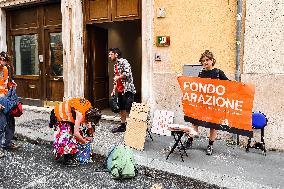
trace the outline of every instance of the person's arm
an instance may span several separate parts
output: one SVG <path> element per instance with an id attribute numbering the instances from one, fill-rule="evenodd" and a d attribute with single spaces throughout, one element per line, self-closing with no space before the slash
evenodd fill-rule
<path id="1" fill-rule="evenodd" d="M 88 122 L 87 129 L 88 127 L 87 131 L 87 135 L 88 135 L 91 140 L 92 138 L 94 133 L 94 129 L 91 123 L 92 122 Z"/>
<path id="2" fill-rule="evenodd" d="M 76 110 L 75 109 L 76 115 L 76 117 L 74 127 L 74 135 L 79 142 L 83 144 L 85 144 L 89 141 L 85 139 L 84 139 L 82 135 L 80 134 L 80 130 L 79 130 L 81 122 L 82 122 L 83 117 L 82 113 Z"/>
<path id="3" fill-rule="evenodd" d="M 117 86 L 118 85 L 114 84 L 113 89 L 111 95 L 111 96 L 115 95 L 116 90 Z"/>

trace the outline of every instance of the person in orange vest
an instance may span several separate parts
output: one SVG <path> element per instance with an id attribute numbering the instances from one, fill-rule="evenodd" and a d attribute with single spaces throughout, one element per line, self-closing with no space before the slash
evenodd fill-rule
<path id="1" fill-rule="evenodd" d="M 17 149 L 19 146 L 12 142 L 13 136 L 14 138 L 15 126 L 15 121 L 14 117 L 9 115 L 5 115 L 2 111 L 5 107 L 4 108 L 1 104 L 0 107 L 0 158 L 5 156 L 3 149 L 10 150 Z M 6 52 L 2 51 L 0 54 L 0 97 L 4 96 L 8 93 L 8 89 L 12 87 L 16 87 L 17 86 L 15 82 L 9 78 L 9 76 L 13 75 L 8 73 L 10 72 L 10 73 L 14 70 L 10 62 L 10 58 Z M 2 143 L 4 136 L 5 135 L 4 143 Z M 8 71 L 8 66 L 11 69 L 9 70 Z"/>
<path id="2" fill-rule="evenodd" d="M 54 125 L 55 129 L 54 138 L 54 143 L 53 143 L 55 159 L 57 160 L 63 156 L 64 160 L 64 164 L 67 166 L 75 166 L 80 165 L 76 158 L 76 154 L 78 151 L 78 144 L 86 144 L 92 141 L 92 137 L 87 137 L 83 136 L 80 132 L 80 126 L 84 124 L 88 125 L 87 127 L 91 129 L 92 127 L 92 123 L 97 124 L 101 117 L 101 111 L 95 108 L 92 108 L 91 103 L 87 100 L 83 98 L 73 98 L 64 101 L 57 105 L 56 105 L 53 112 L 57 120 Z"/>

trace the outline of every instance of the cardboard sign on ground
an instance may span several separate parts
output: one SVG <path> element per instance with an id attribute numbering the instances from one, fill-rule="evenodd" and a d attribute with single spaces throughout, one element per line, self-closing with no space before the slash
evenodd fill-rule
<path id="1" fill-rule="evenodd" d="M 138 150 L 143 150 L 146 136 L 147 129 L 149 124 L 149 114 L 150 108 L 147 104 L 143 103 L 137 103 L 133 102 L 131 110 L 129 116 L 130 119 L 128 121 L 126 131 L 124 136 L 124 140 L 125 144 L 126 145 Z"/>
<path id="2" fill-rule="evenodd" d="M 126 145 L 134 148 L 138 150 L 143 150 L 144 148 L 145 139 L 146 135 L 147 127 L 147 123 L 139 121 L 134 120 L 130 120 L 127 124 L 127 126 L 124 138 L 125 144 Z"/>

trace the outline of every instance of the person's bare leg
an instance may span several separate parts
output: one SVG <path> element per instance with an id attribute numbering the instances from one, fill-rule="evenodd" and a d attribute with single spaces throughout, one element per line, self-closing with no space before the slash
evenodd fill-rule
<path id="1" fill-rule="evenodd" d="M 113 134 L 114 133 L 119 132 L 125 132 L 126 130 L 126 118 L 127 114 L 126 110 L 122 110 L 120 111 L 121 119 L 121 123 L 119 127 L 112 129 Z"/>
<path id="2" fill-rule="evenodd" d="M 195 131 L 198 133 L 198 126 L 192 124 L 192 127 L 194 130 Z"/>
<path id="3" fill-rule="evenodd" d="M 185 148 L 187 149 L 192 147 L 193 139 L 192 135 L 190 134 L 192 133 L 188 133 L 188 139 L 185 144 Z M 196 131 L 197 134 L 198 132 L 198 126 L 192 124 L 192 127 L 194 131 Z"/>
<path id="4" fill-rule="evenodd" d="M 121 122 L 123 125 L 126 121 L 126 118 L 127 114 L 126 110 L 121 110 L 120 112 L 121 118 Z"/>
<path id="5" fill-rule="evenodd" d="M 210 133 L 209 140 L 213 142 L 214 142 L 217 136 L 217 130 L 213 129 L 210 129 Z"/>

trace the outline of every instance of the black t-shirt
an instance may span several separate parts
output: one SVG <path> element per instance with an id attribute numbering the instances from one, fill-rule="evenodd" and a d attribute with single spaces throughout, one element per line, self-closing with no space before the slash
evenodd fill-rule
<path id="1" fill-rule="evenodd" d="M 215 68 L 211 70 L 204 70 L 204 69 L 200 72 L 199 73 L 198 77 L 205 78 L 217 79 L 224 80 L 229 80 L 223 71 L 219 69 Z"/>

